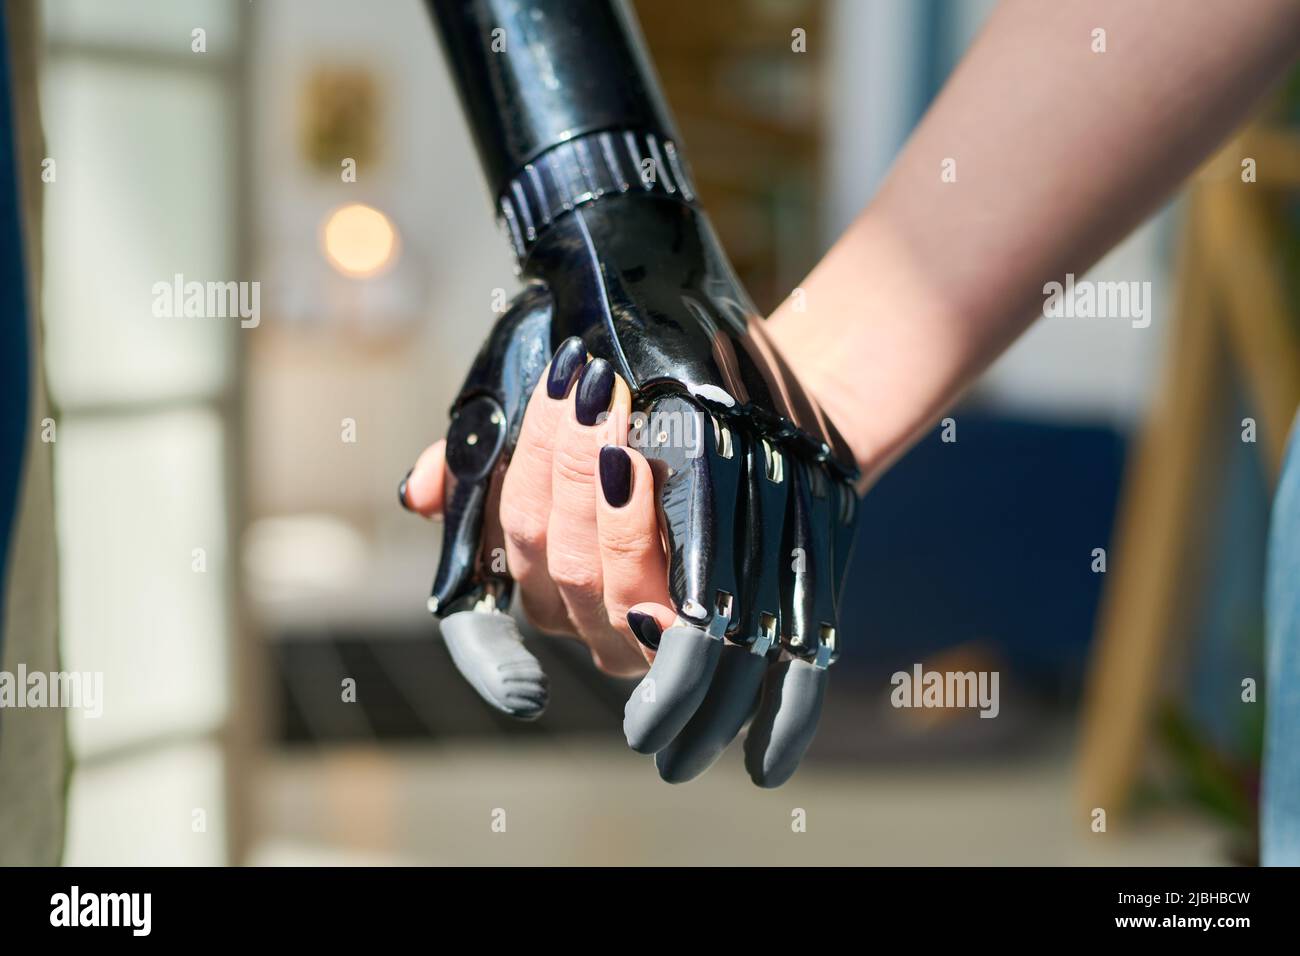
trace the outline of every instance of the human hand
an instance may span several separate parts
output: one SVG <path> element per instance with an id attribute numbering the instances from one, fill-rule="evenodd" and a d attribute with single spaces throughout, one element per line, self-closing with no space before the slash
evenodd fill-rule
<path id="1" fill-rule="evenodd" d="M 647 197 L 621 204 L 617 197 L 555 223 L 530 261 L 544 279 L 528 287 L 493 332 L 458 399 L 447 444 L 428 449 L 402 487 L 403 503 L 415 510 L 447 516 L 444 550 L 431 601 L 457 665 L 488 702 L 516 716 L 534 717 L 545 707 L 546 680 L 504 613 L 512 583 L 518 583 L 524 612 L 543 630 L 577 635 L 603 670 L 626 676 L 651 669 L 627 703 L 624 726 L 630 747 L 655 756 L 662 777 L 677 782 L 705 771 L 752 715 L 746 764 L 755 783 L 774 787 L 789 777 L 816 729 L 828 667 L 838 654 L 836 608 L 856 511 L 851 455 L 771 344 L 694 208 Z M 600 250 L 594 259 L 572 254 L 584 242 Z M 545 350 L 555 339 L 561 342 L 548 364 Z"/>
<path id="2" fill-rule="evenodd" d="M 524 613 L 535 626 L 549 634 L 576 637 L 589 648 L 597 668 L 618 677 L 643 675 L 654 655 L 627 621 L 633 605 L 640 604 L 634 622 L 649 614 L 665 629 L 674 620 L 667 584 L 667 566 L 655 512 L 654 479 L 648 462 L 637 450 L 626 448 L 631 404 L 631 390 L 603 359 L 590 358 L 580 338 L 565 340 L 531 392 L 515 449 L 501 482 L 499 507 L 488 517 L 487 537 L 516 585 Z M 398 492 L 404 506 L 427 517 L 443 515 L 446 442 L 441 440 L 424 451 Z"/>

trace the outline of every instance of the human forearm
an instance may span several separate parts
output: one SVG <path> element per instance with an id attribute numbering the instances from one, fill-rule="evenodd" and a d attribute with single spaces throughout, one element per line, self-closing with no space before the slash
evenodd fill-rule
<path id="1" fill-rule="evenodd" d="M 1300 5 L 1293 0 L 1199 0 L 1004 1 L 900 156 L 879 195 L 802 285 L 803 294 L 773 315 L 772 332 L 848 439 L 869 479 L 884 469 L 1040 313 L 1043 283 L 1082 271 L 1147 215 L 1240 121 L 1294 55 L 1300 36 Z M 1093 53 L 1093 29 L 1106 29 L 1107 53 Z"/>

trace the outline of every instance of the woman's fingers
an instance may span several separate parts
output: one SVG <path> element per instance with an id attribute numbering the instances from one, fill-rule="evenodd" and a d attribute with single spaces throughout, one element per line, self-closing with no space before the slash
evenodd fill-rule
<path id="1" fill-rule="evenodd" d="M 670 609 L 671 601 L 667 585 L 667 565 L 658 525 L 653 471 L 641 452 L 616 444 L 601 447 L 597 464 L 601 492 L 596 508 L 600 560 L 603 579 L 603 603 L 611 625 L 640 646 L 647 660 L 652 660 L 657 640 L 651 640 L 650 624 L 662 630 L 672 625 L 675 615 Z"/>
<path id="2" fill-rule="evenodd" d="M 572 337 L 562 342 L 531 396 L 521 428 L 520 435 L 502 486 L 499 514 L 503 533 L 507 568 L 518 587 L 525 615 L 540 629 L 554 633 L 571 633 L 572 627 L 558 591 L 550 576 L 547 555 L 547 530 L 552 507 L 552 462 L 557 433 L 572 404 L 570 397 L 588 356 L 580 338 Z"/>
<path id="3" fill-rule="evenodd" d="M 504 547 L 507 571 L 517 584 L 524 611 L 536 627 L 553 632 L 577 632 L 603 671 L 626 676 L 642 674 L 653 657 L 653 637 L 673 623 L 664 551 L 658 526 L 653 472 L 641 453 L 626 448 L 631 392 L 605 360 L 589 360 L 580 338 L 563 342 L 530 399 L 514 453 L 499 490 L 500 546 Z M 428 447 L 398 489 L 403 506 L 426 516 L 441 514 L 445 495 L 445 442 Z"/>
<path id="4" fill-rule="evenodd" d="M 399 501 L 404 508 L 429 518 L 441 514 L 444 500 L 444 475 L 445 441 L 440 440 L 424 450 L 413 467 L 399 485 L 398 492 Z"/>
<path id="5" fill-rule="evenodd" d="M 604 583 L 596 515 L 598 497 L 597 474 L 600 449 L 605 445 L 625 443 L 631 404 L 630 391 L 605 360 L 592 359 L 583 370 L 556 433 L 551 474 L 552 506 L 547 535 L 547 565 L 570 617 L 599 667 L 610 673 L 629 676 L 644 671 L 645 661 L 638 649 L 611 624 L 604 602 Z"/>

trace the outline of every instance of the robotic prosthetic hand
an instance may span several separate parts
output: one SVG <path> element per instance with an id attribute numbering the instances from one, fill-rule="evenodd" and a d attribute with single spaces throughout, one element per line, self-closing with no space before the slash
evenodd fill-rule
<path id="1" fill-rule="evenodd" d="M 854 465 L 843 440 L 777 355 L 695 199 L 692 183 L 628 11 L 614 0 L 428 0 L 526 287 L 493 330 L 452 409 L 446 454 L 445 544 L 429 602 L 459 670 L 490 704 L 519 718 L 537 717 L 547 702 L 547 681 L 507 613 L 512 583 L 485 540 L 485 522 L 518 435 L 529 395 L 556 346 L 573 336 L 612 365 L 633 390 L 630 443 L 653 467 L 677 621 L 661 635 L 640 635 L 658 653 L 626 707 L 624 729 L 633 749 L 654 754 L 662 778 L 677 783 L 705 771 L 752 716 L 745 747 L 747 771 L 759 786 L 780 786 L 792 773 L 816 730 L 829 666 L 838 655 L 837 607 L 855 524 Z"/>

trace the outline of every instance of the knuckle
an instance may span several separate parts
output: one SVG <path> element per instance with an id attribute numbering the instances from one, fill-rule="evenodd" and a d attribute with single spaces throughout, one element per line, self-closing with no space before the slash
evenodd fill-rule
<path id="1" fill-rule="evenodd" d="M 562 591 L 588 596 L 599 595 L 601 591 L 601 574 L 591 556 L 582 556 L 563 549 L 552 549 L 552 553 L 548 554 L 548 566 L 551 578 Z"/>
<path id="2" fill-rule="evenodd" d="M 546 516 L 540 515 L 534 510 L 526 507 L 501 509 L 500 520 L 503 533 L 508 543 L 521 552 L 527 554 L 537 554 L 543 552 L 546 546 L 548 521 Z"/>
<path id="3" fill-rule="evenodd" d="M 576 630 L 565 613 L 554 608 L 549 602 L 537 600 L 525 590 L 521 590 L 520 598 L 525 617 L 537 628 L 548 634 L 559 636 L 576 636 Z"/>
<path id="4" fill-rule="evenodd" d="M 631 562 L 641 560 L 649 550 L 651 542 L 649 536 L 642 530 L 617 526 L 605 526 L 600 529 L 600 542 L 603 553 L 615 562 Z"/>
<path id="5" fill-rule="evenodd" d="M 553 442 L 554 424 L 544 410 L 539 412 L 531 406 L 527 410 L 521 427 L 516 455 L 520 450 L 529 456 L 542 457 L 553 454 Z"/>
<path id="6" fill-rule="evenodd" d="M 562 444 L 553 451 L 553 472 L 555 481 L 583 485 L 594 485 L 595 459 L 589 449 L 585 450 L 575 449 Z"/>

